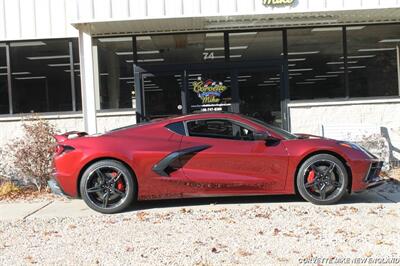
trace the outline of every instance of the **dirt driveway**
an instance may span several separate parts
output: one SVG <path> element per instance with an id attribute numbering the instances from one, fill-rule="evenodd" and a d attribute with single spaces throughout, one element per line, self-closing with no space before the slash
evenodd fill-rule
<path id="1" fill-rule="evenodd" d="M 317 265 L 342 264 L 361 264 L 365 263 L 379 265 L 386 262 L 400 265 L 400 186 L 391 183 L 372 191 L 348 197 L 338 205 L 330 206 L 316 206 L 302 201 L 295 197 L 254 197 L 161 201 L 140 203 L 131 211 L 115 215 L 103 215 L 92 212 L 80 201 L 74 200 L 48 202 L 10 204 L 0 204 L 0 265 L 45 264 L 90 265 L 98 264 L 105 265 L 125 264 L 144 265 L 222 265 L 311 264 Z M 26 214 L 21 210 L 26 207 Z"/>

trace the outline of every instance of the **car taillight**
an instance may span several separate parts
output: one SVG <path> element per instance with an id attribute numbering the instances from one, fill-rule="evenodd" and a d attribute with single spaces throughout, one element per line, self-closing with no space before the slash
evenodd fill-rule
<path id="1" fill-rule="evenodd" d="M 66 152 L 74 150 L 74 148 L 70 146 L 63 145 L 57 144 L 55 148 L 55 155 L 57 156 L 63 154 L 65 152 Z"/>

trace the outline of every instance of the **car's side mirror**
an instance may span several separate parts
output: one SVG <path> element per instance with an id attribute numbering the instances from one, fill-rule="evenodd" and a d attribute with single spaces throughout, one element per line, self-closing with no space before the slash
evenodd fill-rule
<path id="1" fill-rule="evenodd" d="M 273 137 L 267 132 L 255 132 L 254 135 L 254 140 L 262 140 L 266 141 L 271 139 Z"/>

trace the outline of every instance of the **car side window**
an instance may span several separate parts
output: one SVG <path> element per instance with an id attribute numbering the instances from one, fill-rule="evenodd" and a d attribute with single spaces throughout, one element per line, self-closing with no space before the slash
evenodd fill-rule
<path id="1" fill-rule="evenodd" d="M 228 139 L 245 140 L 253 140 L 253 132 L 246 128 L 236 124 L 228 120 L 220 119 L 211 119 L 207 120 L 201 120 L 191 121 L 187 123 L 187 127 L 189 136 L 201 137 L 216 138 Z"/>
<path id="2" fill-rule="evenodd" d="M 185 129 L 183 123 L 184 122 L 174 122 L 176 123 L 172 123 L 165 126 L 165 127 L 174 132 L 181 135 L 185 135 L 186 134 Z"/>

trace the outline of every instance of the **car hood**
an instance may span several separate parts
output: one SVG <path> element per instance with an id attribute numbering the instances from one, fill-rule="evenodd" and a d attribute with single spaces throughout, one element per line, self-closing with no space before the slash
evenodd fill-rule
<path id="1" fill-rule="evenodd" d="M 310 134 L 298 133 L 293 134 L 299 137 L 299 139 L 319 139 L 332 140 L 334 139 L 331 139 L 320 136 Z"/>

